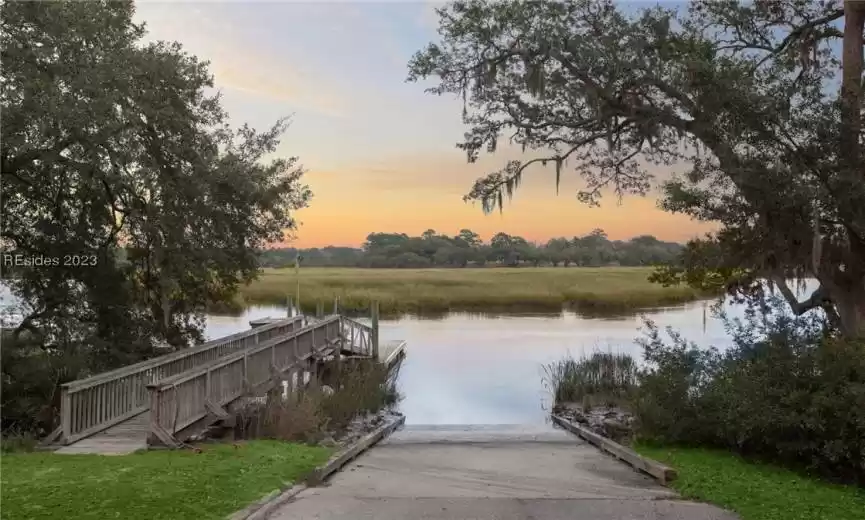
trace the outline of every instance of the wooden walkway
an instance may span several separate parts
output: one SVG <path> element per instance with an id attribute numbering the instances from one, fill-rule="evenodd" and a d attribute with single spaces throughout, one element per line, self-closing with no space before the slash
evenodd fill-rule
<path id="1" fill-rule="evenodd" d="M 202 345 L 64 385 L 61 403 L 61 426 L 45 442 L 63 445 L 55 453 L 68 454 L 94 453 L 105 454 L 127 454 L 155 444 L 175 448 L 213 424 L 230 417 L 236 404 L 246 398 L 263 395 L 287 381 L 303 378 L 305 374 L 314 372 L 314 366 L 320 359 L 338 352 L 343 356 L 375 358 L 390 366 L 400 360 L 405 353 L 405 341 L 388 341 L 379 346 L 377 306 L 374 306 L 373 325 L 369 326 L 339 315 L 315 319 L 297 318 L 258 320 L 250 330 L 206 343 Z"/>
<path id="2" fill-rule="evenodd" d="M 54 453 L 65 454 L 88 454 L 121 455 L 132 453 L 139 450 L 147 449 L 147 437 L 149 429 L 149 412 L 143 412 L 130 419 L 110 427 L 104 431 L 100 432 L 58 449 Z"/>

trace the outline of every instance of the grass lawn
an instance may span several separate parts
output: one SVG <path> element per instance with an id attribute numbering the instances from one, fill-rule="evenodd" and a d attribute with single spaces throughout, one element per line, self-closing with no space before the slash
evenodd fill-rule
<path id="1" fill-rule="evenodd" d="M 200 454 L 189 451 L 152 451 L 120 456 L 78 455 L 59 455 L 48 453 L 26 453 L 4 454 L 2 458 L 2 506 L 0 518 L 12 520 L 88 519 L 99 520 L 113 518 L 128 520 L 195 520 L 222 519 L 290 481 L 296 482 L 316 466 L 326 461 L 330 454 L 328 449 L 273 441 L 253 441 L 243 444 L 205 446 Z"/>
<path id="2" fill-rule="evenodd" d="M 680 476 L 671 485 L 687 498 L 712 503 L 735 512 L 744 520 L 862 520 L 865 516 L 865 490 L 850 486 L 840 486 L 805 477 L 790 471 L 762 464 L 748 462 L 728 452 L 699 449 L 672 448 L 637 445 L 636 449 L 639 453 L 672 466 L 678 470 Z"/>
<path id="3" fill-rule="evenodd" d="M 527 310 L 559 310 L 567 303 L 585 312 L 616 312 L 684 302 L 699 298 L 701 294 L 687 287 L 665 288 L 646 280 L 653 268 L 644 267 L 562 268 L 524 268 L 398 269 L 327 268 L 300 268 L 301 305 L 308 310 L 314 309 L 316 301 L 325 301 L 329 306 L 338 295 L 345 310 L 366 310 L 370 300 L 379 300 L 382 313 L 417 312 Z M 265 269 L 259 279 L 241 290 L 242 303 L 281 304 L 296 291 L 295 269 L 284 269 Z"/>

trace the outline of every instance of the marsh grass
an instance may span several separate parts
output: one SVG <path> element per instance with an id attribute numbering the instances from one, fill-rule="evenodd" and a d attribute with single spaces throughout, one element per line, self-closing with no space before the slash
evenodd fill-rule
<path id="1" fill-rule="evenodd" d="M 301 268 L 300 273 L 301 308 L 306 311 L 313 311 L 318 301 L 330 306 L 337 296 L 345 311 L 366 311 L 373 300 L 378 300 L 382 314 L 446 312 L 451 311 L 559 311 L 564 307 L 571 307 L 580 312 L 599 314 L 623 312 L 691 301 L 707 295 L 687 287 L 665 287 L 647 281 L 652 268 L 628 267 L 608 267 L 604 268 L 487 268 L 465 269 L 372 269 L 350 268 Z M 246 304 L 284 304 L 287 297 L 295 295 L 297 278 L 293 269 L 264 269 L 258 280 L 241 289 L 241 297 Z"/>
<path id="2" fill-rule="evenodd" d="M 282 395 L 270 397 L 264 406 L 247 410 L 240 422 L 236 433 L 242 438 L 267 439 L 312 443 L 318 442 L 330 432 L 342 432 L 356 417 L 378 412 L 396 405 L 401 397 L 396 387 L 398 378 L 399 364 L 389 369 L 384 364 L 373 361 L 356 359 L 339 362 L 331 361 L 324 366 L 323 372 L 329 375 L 324 382 L 333 392 L 325 392 L 323 386 L 314 380 L 307 387 L 297 388 Z"/>
<path id="3" fill-rule="evenodd" d="M 544 385 L 553 396 L 554 406 L 566 403 L 580 403 L 585 408 L 601 405 L 628 408 L 638 384 L 638 365 L 630 355 L 597 351 L 590 355 L 574 358 L 570 356 L 544 366 Z"/>
<path id="4" fill-rule="evenodd" d="M 376 412 L 397 404 L 400 397 L 396 389 L 396 374 L 392 374 L 384 364 L 367 360 L 344 360 L 341 365 L 331 362 L 332 369 L 339 374 L 334 380 L 334 392 L 323 399 L 322 408 L 329 421 L 329 427 L 339 431 L 344 428 L 357 416 Z M 398 373 L 398 367 L 393 370 Z"/>

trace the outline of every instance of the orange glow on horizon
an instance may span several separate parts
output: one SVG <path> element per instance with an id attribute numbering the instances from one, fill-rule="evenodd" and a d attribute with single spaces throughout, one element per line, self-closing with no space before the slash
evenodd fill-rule
<path id="1" fill-rule="evenodd" d="M 650 198 L 628 198 L 619 206 L 612 200 L 598 208 L 588 208 L 571 197 L 549 197 L 518 201 L 506 206 L 503 212 L 484 215 L 479 206 L 464 203 L 458 200 L 402 200 L 397 197 L 384 196 L 366 205 L 345 205 L 320 199 L 298 213 L 299 227 L 295 233 L 297 239 L 275 246 L 309 248 L 333 245 L 359 247 L 370 232 L 404 233 L 416 237 L 429 228 L 452 237 L 465 227 L 477 233 L 487 242 L 493 234 L 501 231 L 537 242 L 545 242 L 551 238 L 582 236 L 597 228 L 603 229 L 612 240 L 622 240 L 645 234 L 651 234 L 662 240 L 683 242 L 714 229 L 710 225 L 694 221 L 685 216 L 669 214 L 657 208 L 655 200 Z"/>
<path id="2" fill-rule="evenodd" d="M 298 226 L 295 240 L 286 242 L 282 246 L 308 248 L 332 245 L 359 247 L 370 232 L 397 232 L 416 236 L 429 229 L 452 236 L 464 228 L 472 229 L 486 241 L 497 232 L 519 235 L 531 241 L 544 242 L 551 238 L 582 236 L 597 228 L 603 229 L 612 240 L 626 239 L 645 234 L 651 234 L 662 240 L 683 242 L 712 230 L 713 225 L 695 221 L 684 215 L 675 215 L 658 209 L 656 197 L 628 196 L 619 204 L 614 196 L 603 197 L 600 207 L 592 208 L 579 202 L 574 195 L 582 187 L 579 177 L 563 177 L 558 196 L 552 172 L 539 169 L 529 172 L 512 201 L 506 202 L 504 212 L 484 215 L 479 204 L 464 203 L 462 199 L 472 180 L 502 162 L 502 157 L 489 157 L 479 161 L 480 166 L 466 164 L 462 158 L 451 155 L 384 159 L 375 163 L 331 170 L 312 169 L 304 178 L 314 194 L 309 207 L 297 212 Z M 659 179 L 670 172 L 655 172 Z"/>

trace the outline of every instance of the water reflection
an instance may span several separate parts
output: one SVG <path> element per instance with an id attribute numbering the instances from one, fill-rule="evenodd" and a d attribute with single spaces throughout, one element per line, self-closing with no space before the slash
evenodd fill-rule
<path id="1" fill-rule="evenodd" d="M 640 335 L 644 317 L 653 320 L 661 327 L 671 326 L 699 345 L 725 348 L 730 342 L 720 321 L 708 314 L 704 325 L 704 301 L 654 310 L 624 317 L 588 318 L 569 311 L 554 313 L 508 314 L 454 313 L 436 318 L 409 316 L 381 321 L 381 340 L 402 339 L 408 341 L 408 355 L 401 371 L 401 389 L 405 397 L 401 407 L 409 424 L 509 424 L 544 423 L 550 399 L 542 384 L 543 365 L 570 355 L 578 356 L 598 349 L 629 353 L 639 359 L 641 352 L 633 340 Z M 238 317 L 211 316 L 208 321 L 207 336 L 213 338 L 248 328 L 248 321 L 257 318 L 286 315 L 286 309 L 278 307 L 251 307 Z M 733 316 L 743 316 L 742 309 L 726 304 L 725 309 Z"/>
<path id="2" fill-rule="evenodd" d="M 456 315 L 482 319 L 495 319 L 503 317 L 526 317 L 561 318 L 569 314 L 593 319 L 614 321 L 639 315 L 647 310 L 610 311 L 606 310 L 571 310 L 564 308 L 557 310 L 516 310 L 512 309 L 479 311 L 475 310 L 455 311 L 425 310 L 418 312 L 410 312 L 391 314 L 382 314 L 382 319 L 397 320 L 408 319 L 431 320 L 443 320 Z M 268 305 L 254 305 L 248 308 L 227 308 L 209 311 L 210 316 L 222 318 L 237 318 L 241 321 L 250 315 L 249 311 L 253 309 L 266 309 L 279 315 L 284 315 L 288 312 L 284 306 Z M 369 310 L 359 311 L 342 310 L 341 314 L 355 318 L 364 318 L 369 316 Z M 648 309 L 648 311 L 656 311 L 660 309 L 673 310 L 683 309 L 685 305 L 674 305 L 666 307 L 659 306 Z M 330 312 L 331 308 L 326 306 L 326 311 Z"/>

